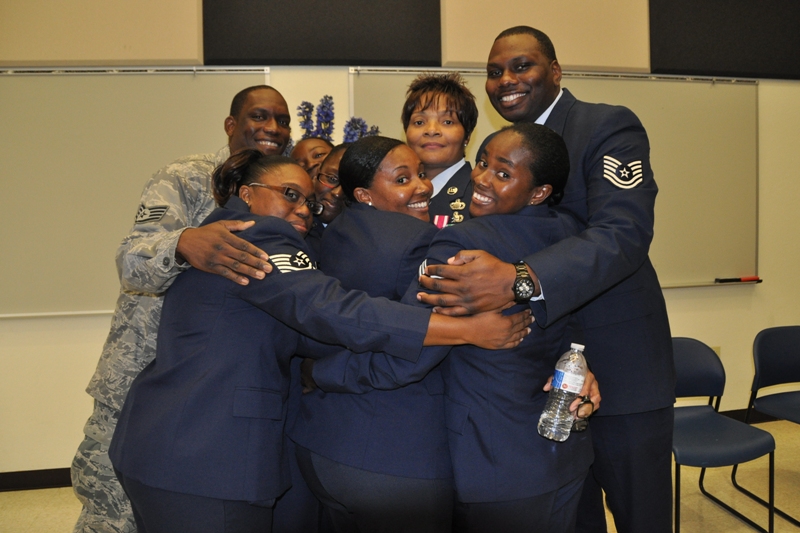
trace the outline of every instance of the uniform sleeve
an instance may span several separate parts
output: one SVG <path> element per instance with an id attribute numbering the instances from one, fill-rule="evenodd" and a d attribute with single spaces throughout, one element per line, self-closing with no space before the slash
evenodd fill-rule
<path id="1" fill-rule="evenodd" d="M 427 330 L 430 314 L 429 310 L 406 305 L 383 298 L 371 298 L 363 291 L 348 291 L 342 288 L 339 282 L 314 268 L 306 252 L 306 246 L 298 235 L 288 236 L 273 223 L 261 223 L 242 233 L 243 237 L 248 238 L 248 233 L 260 234 L 261 238 L 247 239 L 269 254 L 274 267 L 273 272 L 262 280 L 254 280 L 246 287 L 231 283 L 230 292 L 268 313 L 274 318 L 305 335 L 328 344 L 337 344 L 355 352 L 383 351 L 394 356 L 413 361 L 419 357 Z M 284 221 L 277 221 L 290 228 Z"/>
<path id="2" fill-rule="evenodd" d="M 431 242 L 439 230 L 434 225 L 429 225 L 426 229 L 418 234 L 413 238 L 409 240 L 408 244 L 402 254 L 403 260 L 401 267 L 398 270 L 396 285 L 396 293 L 401 297 L 405 294 L 409 284 L 409 280 L 416 280 L 418 275 L 419 265 L 424 261 Z"/>
<path id="3" fill-rule="evenodd" d="M 430 346 L 422 349 L 418 359 L 412 361 L 384 352 L 372 352 L 358 353 L 346 351 L 324 357 L 314 362 L 313 378 L 319 388 L 326 392 L 349 393 L 364 393 L 373 390 L 391 390 L 420 381 L 447 356 L 452 346 Z M 422 306 L 416 300 L 416 294 L 420 289 L 416 280 L 409 288 L 402 302 L 410 306 Z"/>
<path id="4" fill-rule="evenodd" d="M 646 261 L 653 236 L 655 198 L 657 191 L 649 158 L 649 143 L 645 130 L 636 116 L 626 108 L 616 107 L 601 121 L 586 148 L 581 161 L 585 175 L 571 175 L 570 179 L 585 179 L 588 212 L 587 227 L 577 236 L 571 237 L 524 258 L 526 262 L 540 279 L 546 298 L 544 304 L 531 305 L 537 322 L 546 325 L 569 313 L 631 275 Z"/>
<path id="5" fill-rule="evenodd" d="M 178 274 L 189 268 L 188 264 L 178 265 L 175 259 L 176 246 L 183 231 L 188 227 L 197 226 L 213 207 L 210 190 L 201 190 L 200 184 L 208 178 L 191 181 L 186 178 L 189 173 L 207 172 L 210 176 L 213 166 L 174 163 L 156 173 L 147 184 L 142 194 L 131 232 L 123 240 L 116 254 L 117 268 L 123 290 L 157 294 L 165 292 Z"/>
<path id="6" fill-rule="evenodd" d="M 411 361 L 378 352 L 362 353 L 343 352 L 317 360 L 314 365 L 313 377 L 319 388 L 326 392 L 351 393 L 364 393 L 374 389 L 392 390 L 421 380 L 446 357 L 452 346 L 433 346 L 423 348 L 418 360 Z M 427 252 L 424 260 L 426 264 L 441 263 L 468 244 L 459 241 L 456 226 L 439 231 Z M 416 279 L 406 290 L 402 302 L 409 305 L 421 306 L 415 296 L 421 289 Z M 421 272 L 422 262 L 421 260 L 416 267 L 417 273 Z"/>

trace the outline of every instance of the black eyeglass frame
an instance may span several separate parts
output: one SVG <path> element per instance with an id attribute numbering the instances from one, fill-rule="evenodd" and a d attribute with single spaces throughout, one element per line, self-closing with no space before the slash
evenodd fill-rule
<path id="1" fill-rule="evenodd" d="M 314 215 L 319 215 L 323 212 L 324 208 L 323 204 L 310 200 L 304 195 L 292 187 L 284 186 L 276 186 L 255 182 L 246 185 L 252 187 L 257 187 L 266 188 L 277 192 L 281 192 L 284 200 L 293 205 L 298 205 L 301 203 L 305 203 L 309 210 Z"/>
<path id="2" fill-rule="evenodd" d="M 316 178 L 320 183 L 329 188 L 334 189 L 340 186 L 341 182 L 339 176 L 335 174 L 328 174 L 319 172 Z M 329 182 L 330 178 L 334 178 L 336 182 L 335 184 Z M 321 179 L 323 175 L 326 179 Z"/>

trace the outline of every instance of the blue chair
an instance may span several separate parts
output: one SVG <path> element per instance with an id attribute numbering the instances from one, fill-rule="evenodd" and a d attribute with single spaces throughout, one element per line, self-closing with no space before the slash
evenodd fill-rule
<path id="1" fill-rule="evenodd" d="M 755 374 L 751 389 L 751 394 L 744 422 L 749 423 L 754 410 L 779 419 L 783 419 L 800 424 L 800 391 L 786 392 L 769 394 L 758 397 L 759 390 L 770 386 L 793 383 L 800 384 L 800 326 L 784 326 L 765 329 L 757 334 L 753 347 Z M 760 504 L 767 507 L 768 503 L 740 485 L 736 480 L 737 465 L 733 467 L 732 482 L 738 490 Z M 800 521 L 775 507 L 775 513 L 800 528 Z"/>
<path id="2" fill-rule="evenodd" d="M 725 371 L 716 353 L 705 344 L 695 339 L 676 337 L 672 339 L 676 372 L 676 397 L 709 397 L 708 405 L 676 407 L 674 424 L 673 451 L 675 459 L 675 533 L 680 532 L 680 466 L 701 467 L 699 486 L 701 493 L 726 510 L 759 531 L 773 533 L 774 529 L 774 455 L 775 443 L 773 437 L 767 432 L 722 415 L 718 411 L 725 384 Z M 769 475 L 768 530 L 764 528 L 706 490 L 704 480 L 706 469 L 712 467 L 732 466 L 759 458 L 769 453 Z"/>

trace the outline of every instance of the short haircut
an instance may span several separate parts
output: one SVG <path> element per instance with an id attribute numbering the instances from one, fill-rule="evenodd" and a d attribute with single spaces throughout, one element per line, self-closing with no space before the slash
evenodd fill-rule
<path id="1" fill-rule="evenodd" d="M 517 35 L 529 35 L 533 37 L 538 41 L 541 53 L 551 62 L 557 59 L 555 49 L 553 44 L 549 37 L 543 32 L 529 26 L 514 26 L 516 27 L 509 28 L 500 33 L 495 40 L 496 41 L 502 38 Z"/>
<path id="2" fill-rule="evenodd" d="M 343 191 L 348 201 L 352 203 L 356 201 L 354 194 L 355 189 L 360 187 L 366 189 L 371 187 L 374 177 L 382 161 L 390 151 L 404 143 L 396 139 L 379 136 L 367 136 L 356 141 L 349 146 L 343 155 L 339 167 L 339 176 Z"/>
<path id="3" fill-rule="evenodd" d="M 499 133 L 510 132 L 518 134 L 522 141 L 523 148 L 530 154 L 531 160 L 529 168 L 533 178 L 533 183 L 531 188 L 550 184 L 553 191 L 547 200 L 548 205 L 557 205 L 563 197 L 565 187 L 569 176 L 570 168 L 569 153 L 566 145 L 561 136 L 549 128 L 545 126 L 527 122 L 520 122 L 503 128 Z"/>
<path id="4" fill-rule="evenodd" d="M 255 86 L 247 87 L 236 94 L 231 103 L 230 112 L 230 116 L 237 118 L 242 110 L 242 109 L 249 94 L 257 90 L 272 90 L 279 94 L 280 94 L 277 90 L 270 86 L 266 85 L 257 85 Z"/>
<path id="5" fill-rule="evenodd" d="M 410 123 L 411 116 L 415 111 L 428 109 L 432 105 L 436 103 L 438 99 L 443 97 L 450 110 L 454 112 L 465 131 L 465 139 L 469 139 L 476 126 L 478 117 L 478 111 L 473 94 L 467 87 L 462 76 L 458 72 L 437 73 L 423 73 L 413 80 L 408 89 L 401 117 L 404 129 L 407 130 Z"/>
<path id="6" fill-rule="evenodd" d="M 266 155 L 255 149 L 245 149 L 232 154 L 225 162 L 214 170 L 212 177 L 212 187 L 214 197 L 218 205 L 224 206 L 231 196 L 238 195 L 240 187 L 257 181 L 260 176 L 285 165 L 299 166 L 295 161 L 287 157 L 278 155 Z"/>
<path id="7" fill-rule="evenodd" d="M 324 165 L 328 158 L 348 149 L 353 143 L 348 142 L 346 143 L 342 143 L 338 145 L 333 146 L 331 150 L 325 158 L 321 164 Z"/>
<path id="8" fill-rule="evenodd" d="M 328 140 L 321 137 L 307 137 L 302 139 L 296 143 L 292 149 L 292 154 L 300 144 L 310 140 L 314 140 L 322 142 L 332 149 L 334 147 L 333 143 Z"/>

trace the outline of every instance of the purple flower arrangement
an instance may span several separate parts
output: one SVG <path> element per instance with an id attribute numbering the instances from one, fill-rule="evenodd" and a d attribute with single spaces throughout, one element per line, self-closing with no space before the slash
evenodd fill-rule
<path id="1" fill-rule="evenodd" d="M 301 140 L 312 137 L 321 138 L 333 142 L 332 136 L 334 125 L 334 102 L 331 96 L 325 94 L 316 108 L 316 121 L 312 117 L 314 107 L 310 102 L 304 101 L 297 107 L 300 126 L 304 131 Z M 379 135 L 381 130 L 376 126 L 369 127 L 363 119 L 357 117 L 353 117 L 345 122 L 343 142 L 353 142 L 361 137 Z"/>

